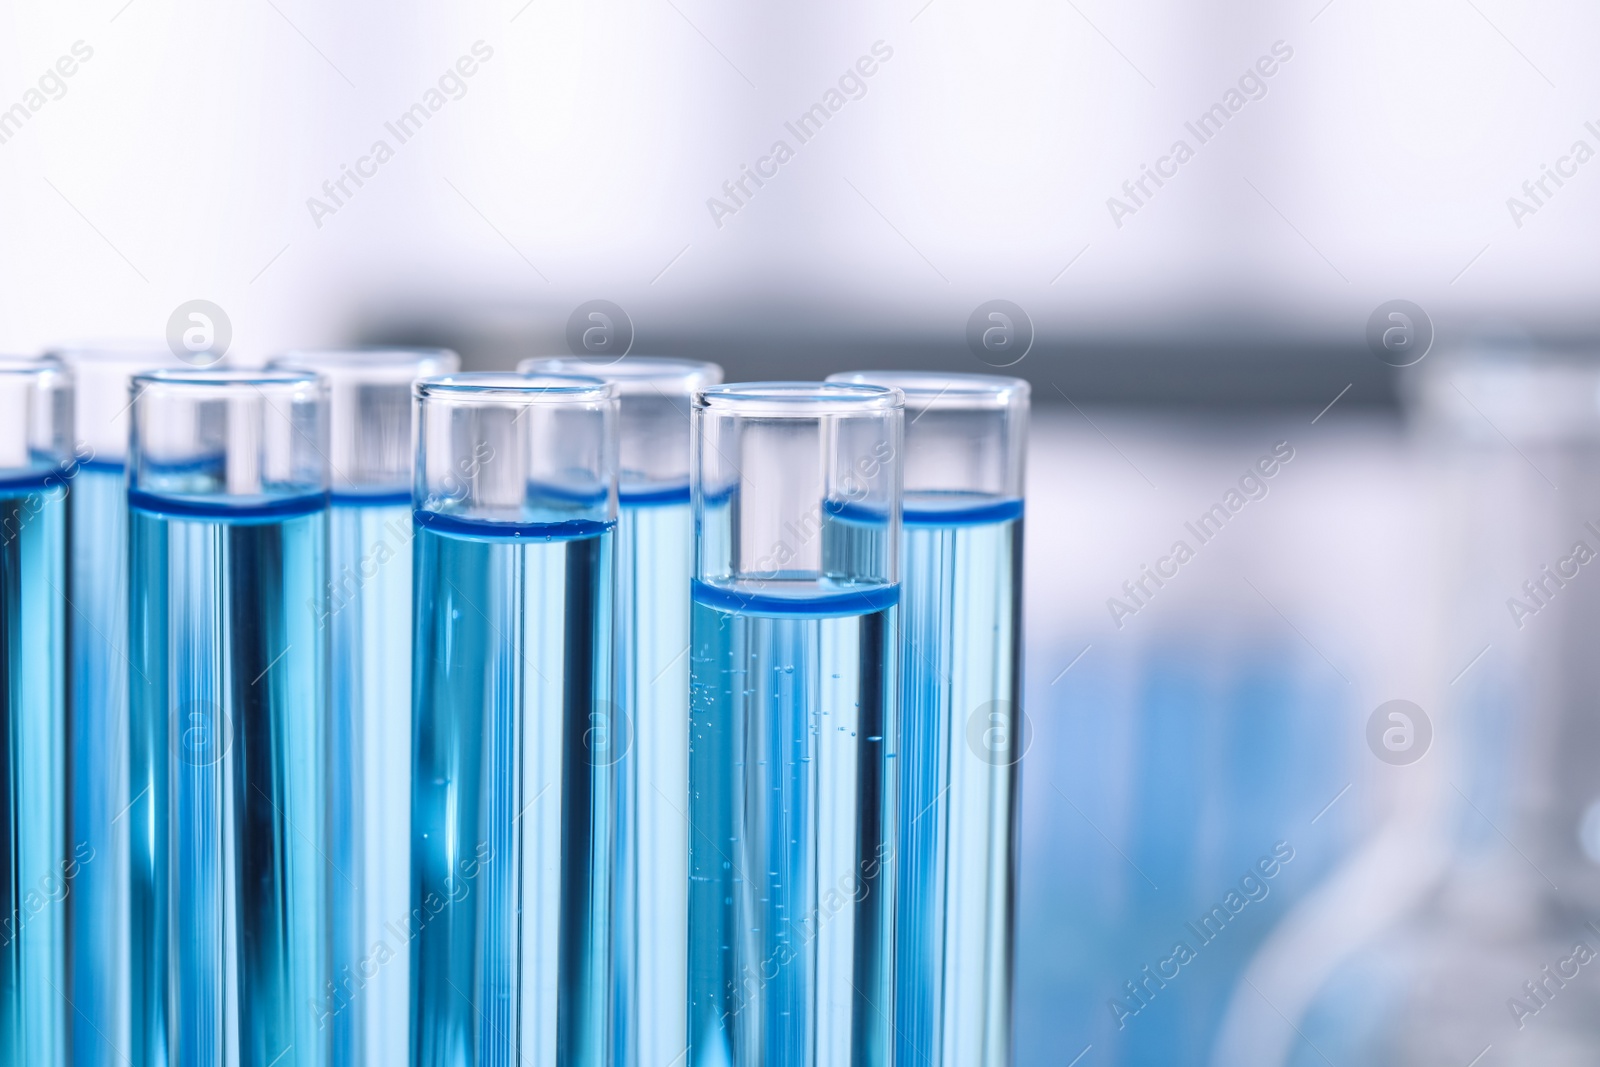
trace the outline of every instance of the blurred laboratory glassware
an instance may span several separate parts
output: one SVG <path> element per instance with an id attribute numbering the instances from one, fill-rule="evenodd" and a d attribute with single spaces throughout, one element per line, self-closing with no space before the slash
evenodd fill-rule
<path id="1" fill-rule="evenodd" d="M 1600 865 L 1585 851 L 1584 820 L 1600 797 L 1600 733 L 1599 585 L 1588 571 L 1600 548 L 1600 356 L 1592 351 L 1480 343 L 1437 355 L 1413 381 L 1409 396 L 1418 439 L 1438 484 L 1436 554 L 1444 581 L 1434 612 L 1439 641 L 1467 667 L 1446 685 L 1434 722 L 1433 776 L 1441 815 L 1429 828 L 1433 836 L 1394 861 L 1408 871 L 1433 871 L 1413 903 L 1392 915 L 1373 880 L 1353 886 L 1338 921 L 1351 943 L 1308 1002 L 1276 1004 L 1307 1039 L 1329 1055 L 1381 1067 L 1426 1067 L 1467 1062 L 1493 1048 L 1494 1063 L 1548 1067 L 1593 1063 L 1600 1050 L 1600 987 L 1578 976 L 1600 951 Z M 1268 1067 L 1303 1063 L 1293 1030 L 1283 1030 L 1250 1062 Z M 1389 921 L 1370 931 L 1361 911 L 1377 911 Z M 1426 762 L 1390 772 L 1416 775 Z"/>

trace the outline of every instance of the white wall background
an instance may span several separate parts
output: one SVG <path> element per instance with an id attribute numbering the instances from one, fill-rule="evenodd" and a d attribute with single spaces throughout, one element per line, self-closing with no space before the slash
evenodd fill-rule
<path id="1" fill-rule="evenodd" d="M 997 296 L 1019 301 L 1047 334 L 1157 335 L 1225 325 L 1355 336 L 1377 302 L 1404 295 L 1446 320 L 1494 315 L 1565 328 L 1592 323 L 1600 162 L 1589 163 L 1518 229 L 1505 201 L 1582 138 L 1600 152 L 1595 44 L 1600 12 L 1572 0 L 1533 6 L 1498 0 L 1224 2 L 1198 6 L 1159 0 L 907 0 L 750 6 L 721 0 L 511 0 L 399 4 L 248 0 L 226 7 L 189 0 L 108 0 L 63 4 L 0 3 L 0 109 L 17 102 L 79 40 L 94 54 L 0 149 L 0 348 L 26 351 L 69 337 L 159 333 L 177 303 L 208 297 L 230 312 L 240 355 L 339 338 L 394 315 L 505 315 L 559 325 L 581 300 L 618 300 L 642 327 L 736 323 L 755 332 L 818 319 L 844 332 L 960 331 L 976 303 Z M 1295 51 L 1255 100 L 1119 230 L 1104 203 L 1280 39 Z M 880 39 L 894 56 L 746 207 L 718 229 L 705 204 Z M 305 202 L 481 39 L 494 56 L 337 214 L 315 226 Z"/>

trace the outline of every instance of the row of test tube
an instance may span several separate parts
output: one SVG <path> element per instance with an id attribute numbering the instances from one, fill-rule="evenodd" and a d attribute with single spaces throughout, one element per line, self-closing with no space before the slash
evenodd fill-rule
<path id="1" fill-rule="evenodd" d="M 525 360 L 516 374 L 459 374 L 448 351 L 315 351 L 283 355 L 266 369 L 177 369 L 137 348 L 0 361 L 0 1066 L 579 1065 L 995 1065 L 1009 1063 L 1018 768 L 1024 745 L 1019 692 L 1022 488 L 1029 390 L 1014 378 L 861 372 L 820 382 L 724 385 L 714 364 L 632 357 L 605 368 L 572 359 Z"/>

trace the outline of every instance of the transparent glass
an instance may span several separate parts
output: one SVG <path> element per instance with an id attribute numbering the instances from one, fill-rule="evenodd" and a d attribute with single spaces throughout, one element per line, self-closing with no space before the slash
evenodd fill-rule
<path id="1" fill-rule="evenodd" d="M 696 398 L 694 451 L 691 473 L 698 527 L 696 580 L 736 594 L 808 597 L 878 585 L 892 586 L 896 580 L 901 493 L 901 399 L 898 391 L 863 385 L 779 382 L 722 386 L 704 391 Z"/>
<path id="2" fill-rule="evenodd" d="M 115 341 L 68 345 L 55 348 L 51 354 L 67 366 L 74 378 L 75 402 L 75 435 L 79 462 L 86 467 L 107 466 L 120 470 L 127 456 L 131 406 L 130 391 L 133 378 L 139 374 L 164 369 L 183 370 L 189 367 L 158 341 Z"/>
<path id="3" fill-rule="evenodd" d="M 108 1067 L 125 1062 L 129 1050 L 127 828 L 120 818 L 128 803 L 128 688 L 127 643 L 128 602 L 126 461 L 132 379 L 137 373 L 184 365 L 162 344 L 129 342 L 68 346 L 54 352 L 74 374 L 76 460 L 69 503 L 72 512 L 70 647 L 69 768 L 68 839 L 94 860 L 81 866 L 65 904 L 71 929 L 68 994 L 74 1007 L 71 1017 L 73 1061 L 86 1067 Z"/>
<path id="4" fill-rule="evenodd" d="M 129 451 L 130 677 L 131 1062 L 137 1067 L 175 1064 L 321 1067 L 332 1062 L 326 1016 L 331 1010 L 327 812 L 327 637 L 318 624 L 326 594 L 326 405 L 320 380 L 302 372 L 190 370 L 136 375 Z"/>
<path id="5" fill-rule="evenodd" d="M 323 378 L 328 395 L 330 450 L 328 454 L 331 486 L 336 501 L 349 496 L 357 503 L 376 502 L 363 499 L 373 496 L 409 500 L 415 452 L 412 430 L 413 384 L 420 379 L 452 374 L 459 368 L 459 356 L 447 349 L 367 349 L 293 350 L 272 358 L 269 367 L 316 372 Z"/>
<path id="6" fill-rule="evenodd" d="M 690 403 L 696 391 L 722 383 L 723 369 L 714 363 L 654 357 L 630 356 L 600 369 L 579 358 L 535 357 L 518 363 L 519 374 L 593 375 L 611 383 L 619 400 L 619 490 L 622 504 L 688 503 Z"/>
<path id="7" fill-rule="evenodd" d="M 197 514 L 213 511 L 233 519 L 257 507 L 273 511 L 288 506 L 319 506 L 326 503 L 328 476 L 325 390 L 316 375 L 305 371 L 207 370 L 160 370 L 134 376 L 129 468 L 129 498 L 136 504 L 145 496 L 161 497 Z"/>
<path id="8" fill-rule="evenodd" d="M 831 375 L 828 382 L 868 384 L 900 389 L 905 399 L 904 508 L 908 522 L 936 519 L 932 513 L 947 510 L 961 513 L 971 506 L 988 507 L 1001 501 L 1020 501 L 1023 495 L 1030 392 L 1027 381 L 1006 376 L 877 371 L 860 371 Z"/>
<path id="9" fill-rule="evenodd" d="M 415 561 L 414 716 L 411 906 L 402 930 L 413 946 L 411 1064 L 420 1067 L 607 1064 L 611 1062 L 611 929 L 615 847 L 615 769 L 622 741 L 615 729 L 614 606 L 617 400 L 604 381 L 575 377 L 468 374 L 419 382 Z"/>
<path id="10" fill-rule="evenodd" d="M 620 411 L 617 634 L 620 681 L 618 729 L 624 732 L 618 769 L 618 860 L 616 898 L 616 1024 L 613 1062 L 630 1067 L 665 1067 L 684 1052 L 687 955 L 687 770 L 690 574 L 693 564 L 693 525 L 689 500 L 690 410 L 695 391 L 721 382 L 722 368 L 709 363 L 632 356 L 598 371 L 578 359 L 530 359 L 519 364 L 519 373 L 590 373 L 605 378 L 617 389 Z"/>
<path id="11" fill-rule="evenodd" d="M 319 373 L 328 392 L 332 501 L 329 513 L 329 595 L 319 624 L 329 632 L 332 694 L 330 732 L 330 863 L 343 874 L 332 881 L 334 1009 L 330 1019 L 335 1063 L 387 1065 L 406 1061 L 410 942 L 396 935 L 408 912 L 411 769 L 411 685 L 413 389 L 417 379 L 455 372 L 460 359 L 446 349 L 295 350 L 272 359 L 270 367 Z"/>
<path id="12" fill-rule="evenodd" d="M 419 411 L 414 497 L 428 522 L 436 525 L 456 518 L 482 523 L 543 525 L 555 522 L 614 523 L 616 510 L 617 407 L 614 388 L 598 379 L 571 376 L 479 373 L 430 378 L 414 387 Z"/>
<path id="13" fill-rule="evenodd" d="M 70 375 L 59 361 L 0 358 L 0 875 L 0 1067 L 65 1067 L 69 1063 L 65 900 L 90 857 L 69 845 L 64 813 L 66 793 L 67 502 L 72 440 L 72 388 Z"/>
<path id="14" fill-rule="evenodd" d="M 900 812 L 910 814 L 900 828 L 896 982 L 897 1062 L 935 1067 L 1004 1067 L 1011 1062 L 1012 1003 L 1020 719 L 1023 480 L 1030 387 L 1018 378 L 859 371 L 829 378 L 899 388 L 907 410 L 900 651 L 901 675 Z"/>
<path id="15" fill-rule="evenodd" d="M 697 1067 L 834 1067 L 890 1064 L 893 1056 L 896 829 L 897 659 L 895 652 L 903 402 L 898 391 L 863 385 L 769 383 L 708 388 L 696 397 L 691 476 L 697 539 L 690 652 L 688 1063 Z"/>

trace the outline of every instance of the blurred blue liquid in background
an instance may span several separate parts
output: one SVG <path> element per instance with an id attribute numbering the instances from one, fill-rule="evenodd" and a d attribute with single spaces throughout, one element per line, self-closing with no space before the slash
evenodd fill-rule
<path id="1" fill-rule="evenodd" d="M 1147 1067 L 1208 1063 L 1234 987 L 1253 953 L 1293 904 L 1341 858 L 1348 821 L 1338 804 L 1312 822 L 1351 780 L 1338 758 L 1344 685 L 1275 636 L 1255 634 L 1234 642 L 1170 638 L 1120 656 L 1082 661 L 1056 685 L 1034 684 L 1034 744 L 1025 761 L 1019 995 L 1019 1064 L 1063 1064 L 1092 1043 L 1092 1063 Z M 1205 919 L 1232 892 L 1246 904 L 1223 923 Z M 1082 649 L 1082 641 L 1039 659 L 1062 664 Z M 1180 941 L 1194 950 L 1192 961 L 1164 965 Z M 1278 874 L 1266 879 L 1256 865 L 1277 849 Z M 1240 881 L 1253 873 L 1257 880 L 1247 894 Z"/>
<path id="2" fill-rule="evenodd" d="M 1212 1067 L 1242 998 L 1279 994 L 1247 984 L 1254 961 L 1301 905 L 1346 861 L 1374 806 L 1361 730 L 1373 685 L 1351 666 L 1374 658 L 1370 644 L 1406 627 L 1422 608 L 1392 608 L 1387 598 L 1405 596 L 1376 553 L 1413 524 L 1390 513 L 1388 530 L 1363 531 L 1397 493 L 1394 445 L 1402 439 L 1392 421 L 1363 417 L 1350 426 L 1294 424 L 1277 414 L 1224 419 L 1040 408 L 1029 458 L 1030 533 L 1025 574 L 1027 750 L 1023 760 L 1017 979 L 1017 1063 L 1022 1066 Z M 1203 544 L 1187 526 L 1284 439 L 1294 442 L 1295 458 Z M 1124 588 L 1182 538 L 1197 551 L 1159 586 L 1148 581 L 1136 615 L 1113 612 L 1110 600 L 1135 605 Z M 1389 626 L 1370 626 L 1330 607 L 1313 611 L 1315 592 L 1342 599 L 1370 592 L 1384 594 Z"/>

